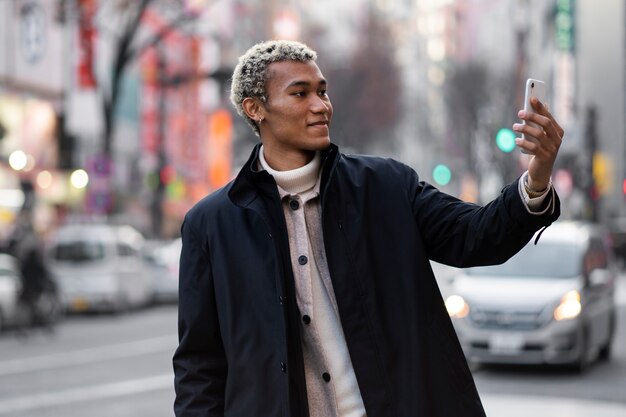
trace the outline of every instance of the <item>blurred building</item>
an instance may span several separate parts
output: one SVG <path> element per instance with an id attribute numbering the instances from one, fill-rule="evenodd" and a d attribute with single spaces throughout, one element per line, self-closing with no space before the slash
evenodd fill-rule
<path id="1" fill-rule="evenodd" d="M 626 176 L 626 119 L 625 114 L 626 80 L 626 6 L 621 1 L 594 2 L 590 0 L 576 0 L 575 13 L 576 36 L 574 48 L 576 72 L 576 93 L 575 110 L 578 121 L 578 132 L 582 139 L 575 141 L 575 147 L 572 151 L 586 156 L 590 159 L 595 155 L 595 178 L 597 189 L 597 202 L 598 218 L 604 222 L 613 217 L 626 215 L 626 193 L 622 190 Z M 595 139 L 588 128 L 590 123 L 596 123 Z M 589 121 L 589 109 L 594 109 L 595 120 Z"/>
<path id="2" fill-rule="evenodd" d="M 6 195 L 19 196 L 19 189 L 13 192 L 14 185 L 27 180 L 34 184 L 37 198 L 43 207 L 63 208 L 82 216 L 115 215 L 121 221 L 134 224 L 146 233 L 176 234 L 185 211 L 196 201 L 231 178 L 231 114 L 223 109 L 223 66 L 233 34 L 234 1 L 194 2 L 152 1 L 136 22 L 139 2 L 88 0 L 17 0 L 0 2 L 0 20 L 4 29 L 0 33 L 0 134 L 1 187 L 13 187 Z M 9 208 L 0 208 L 0 218 L 9 223 L 15 216 L 20 199 L 13 198 Z M 70 181 L 75 170 L 80 170 L 85 179 L 80 190 Z M 15 151 L 25 161 L 22 167 L 8 164 Z"/>
<path id="3" fill-rule="evenodd" d="M 6 230 L 16 219 L 16 215 L 29 198 L 28 194 L 33 187 L 39 198 L 34 206 L 31 220 L 40 229 L 44 229 L 53 221 L 55 204 L 74 198 L 67 175 L 59 171 L 59 150 L 57 136 L 63 116 L 66 80 L 63 68 L 63 60 L 66 53 L 63 26 L 58 18 L 58 1 L 47 0 L 36 1 L 17 0 L 0 2 L 0 24 L 3 29 L 0 33 L 0 198 L 0 229 Z"/>
<path id="4" fill-rule="evenodd" d="M 30 181 L 41 202 L 40 218 L 49 220 L 61 208 L 86 214 L 122 214 L 144 232 L 175 234 L 184 212 L 200 198 L 229 180 L 246 158 L 249 147 L 257 139 L 229 105 L 227 80 L 239 55 L 256 42 L 270 38 L 301 39 L 322 52 L 323 66 L 344 75 L 357 71 L 351 58 L 363 48 L 372 20 L 385 27 L 387 55 L 382 55 L 399 71 L 398 120 L 385 130 L 385 138 L 362 150 L 396 157 L 415 167 L 424 179 L 438 184 L 442 189 L 472 201 L 490 198 L 521 168 L 517 150 L 505 156 L 494 145 L 495 132 L 516 122 L 515 111 L 522 105 L 524 80 L 529 77 L 543 79 L 549 84 L 551 108 L 567 131 L 555 178 L 570 216 L 606 218 L 626 215 L 626 205 L 622 185 L 626 175 L 625 104 L 625 9 L 620 2 L 593 3 L 589 0 L 354 0 L 339 1 L 323 0 L 153 0 L 132 32 L 130 24 L 140 2 L 120 0 L 0 0 L 0 162 L 0 225 L 12 222 L 24 198 L 22 184 Z M 121 45 L 118 40 L 132 33 L 123 70 L 116 70 Z M 444 184 L 436 181 L 434 168 L 448 166 L 451 178 Z M 117 87 L 116 105 L 108 113 L 103 103 L 111 97 Z M 89 182 L 71 181 L 73 172 L 82 169 Z M 331 97 L 339 101 L 331 79 Z"/>

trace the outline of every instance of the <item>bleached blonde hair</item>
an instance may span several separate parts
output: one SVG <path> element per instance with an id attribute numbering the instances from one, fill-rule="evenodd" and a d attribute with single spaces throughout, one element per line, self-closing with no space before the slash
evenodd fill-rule
<path id="1" fill-rule="evenodd" d="M 267 101 L 266 83 L 268 74 L 267 70 L 270 64 L 277 62 L 290 61 L 303 62 L 316 61 L 317 53 L 306 45 L 297 41 L 273 40 L 256 44 L 240 57 L 237 65 L 234 70 L 231 83 L 230 99 L 237 111 L 251 126 L 255 133 L 259 136 L 259 128 L 255 121 L 246 114 L 242 105 L 245 98 L 257 98 L 263 102 Z"/>

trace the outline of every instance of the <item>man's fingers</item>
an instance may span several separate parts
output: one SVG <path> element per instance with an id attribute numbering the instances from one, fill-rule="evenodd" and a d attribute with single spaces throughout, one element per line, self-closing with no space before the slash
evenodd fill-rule
<path id="1" fill-rule="evenodd" d="M 544 114 L 528 112 L 523 112 L 519 117 L 526 121 L 534 123 L 540 126 L 539 128 L 545 131 L 548 135 L 548 139 L 556 143 L 560 146 L 564 132 L 563 130 L 554 119 L 552 115 L 545 109 L 541 103 L 537 101 L 537 103 L 535 107 L 537 111 L 542 111 Z M 527 134 L 529 134 L 538 138 L 541 138 L 541 132 L 532 131 Z M 522 133 L 527 133 L 526 130 Z"/>
<path id="2" fill-rule="evenodd" d="M 541 141 L 547 138 L 546 132 L 540 125 L 539 127 L 529 124 L 525 124 L 517 123 L 513 125 L 513 130 L 521 134 L 522 133 L 526 135 L 537 139 Z"/>
<path id="3" fill-rule="evenodd" d="M 536 112 L 548 118 L 553 124 L 556 132 L 560 138 L 563 138 L 564 130 L 556 120 L 549 110 L 548 106 L 543 103 L 536 98 L 531 101 L 531 106 L 532 105 Z"/>

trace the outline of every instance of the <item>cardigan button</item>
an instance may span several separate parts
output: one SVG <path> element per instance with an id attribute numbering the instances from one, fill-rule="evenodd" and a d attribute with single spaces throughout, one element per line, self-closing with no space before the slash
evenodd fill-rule
<path id="1" fill-rule="evenodd" d="M 299 208 L 299 202 L 296 200 L 290 200 L 289 205 L 291 209 L 295 211 L 296 210 Z"/>
<path id="2" fill-rule="evenodd" d="M 330 374 L 326 372 L 325 371 L 322 375 L 323 380 L 328 383 L 329 381 L 330 383 L 331 378 Z"/>
<path id="3" fill-rule="evenodd" d="M 304 265 L 308 262 L 308 258 L 305 256 L 303 255 L 298 258 L 298 262 L 300 265 Z"/>
<path id="4" fill-rule="evenodd" d="M 309 325 L 311 323 L 311 319 L 310 316 L 306 315 L 305 314 L 302 318 L 302 322 L 303 320 L 304 324 Z"/>

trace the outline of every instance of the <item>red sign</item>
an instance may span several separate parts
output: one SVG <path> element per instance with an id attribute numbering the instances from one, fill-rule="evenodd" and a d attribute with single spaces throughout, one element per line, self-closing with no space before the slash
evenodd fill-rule
<path id="1" fill-rule="evenodd" d="M 94 57 L 94 46 L 96 35 L 96 29 L 94 25 L 94 20 L 97 7 L 97 0 L 79 0 L 80 16 L 78 34 L 79 54 L 77 68 L 77 81 L 80 88 L 88 89 L 96 87 L 96 81 L 93 69 Z"/>

